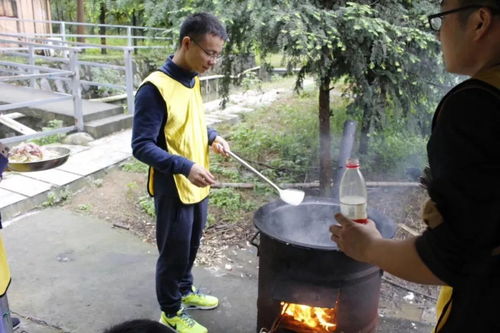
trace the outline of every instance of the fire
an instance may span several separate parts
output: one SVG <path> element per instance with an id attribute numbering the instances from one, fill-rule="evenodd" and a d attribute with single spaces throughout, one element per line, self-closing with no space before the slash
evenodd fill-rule
<path id="1" fill-rule="evenodd" d="M 293 318 L 294 320 L 312 328 L 323 328 L 327 332 L 333 332 L 336 330 L 335 315 L 335 308 L 329 308 L 313 307 L 305 305 L 295 304 L 291 303 L 281 302 L 282 308 L 282 315 L 287 315 Z"/>

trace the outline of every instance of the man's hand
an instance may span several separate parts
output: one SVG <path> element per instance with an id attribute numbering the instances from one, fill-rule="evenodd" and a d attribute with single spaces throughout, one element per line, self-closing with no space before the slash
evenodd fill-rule
<path id="1" fill-rule="evenodd" d="M 207 170 L 198 164 L 194 164 L 192 167 L 188 176 L 189 181 L 193 184 L 199 187 L 204 187 L 215 184 L 215 177 Z"/>
<path id="2" fill-rule="evenodd" d="M 329 229 L 332 234 L 331 239 L 336 242 L 340 250 L 353 259 L 364 262 L 369 262 L 369 248 L 373 241 L 382 238 L 373 221 L 369 220 L 366 224 L 357 223 L 347 218 L 339 213 L 334 216 L 340 225 L 332 225 Z"/>
<path id="3" fill-rule="evenodd" d="M 213 150 L 213 151 L 226 157 L 230 157 L 229 156 L 228 152 L 230 151 L 230 147 L 227 141 L 220 136 L 216 136 L 211 146 Z"/>

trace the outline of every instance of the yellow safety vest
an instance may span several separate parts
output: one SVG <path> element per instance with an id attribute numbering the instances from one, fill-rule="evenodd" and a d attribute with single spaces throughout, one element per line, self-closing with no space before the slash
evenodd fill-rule
<path id="1" fill-rule="evenodd" d="M 150 74 L 142 83 L 150 82 L 158 89 L 166 104 L 167 121 L 164 128 L 165 141 L 167 146 L 167 151 L 171 154 L 182 156 L 203 167 L 209 170 L 209 153 L 207 127 L 205 121 L 205 110 L 201 94 L 199 77 L 195 77 L 195 83 L 193 88 L 188 88 L 176 80 L 159 71 Z M 207 197 L 210 189 L 209 186 L 201 188 L 194 185 L 183 174 L 174 174 L 173 176 L 180 199 L 183 203 L 188 204 L 198 203 Z M 150 167 L 148 189 L 150 195 L 154 195 L 154 168 Z"/>
<path id="2" fill-rule="evenodd" d="M 10 272 L 7 260 L 6 253 L 1 236 L 0 237 L 0 296 L 3 296 L 6 292 L 10 282 Z"/>
<path id="3" fill-rule="evenodd" d="M 434 332 L 439 332 L 446 322 L 448 318 L 451 311 L 452 303 L 451 299 L 453 292 L 453 288 L 449 286 L 441 286 L 440 291 L 436 305 L 436 315 L 439 322 L 437 326 L 435 327 Z M 483 71 L 475 75 L 473 78 L 487 83 L 499 89 L 500 89 L 500 64 L 488 70 Z M 444 314 L 443 312 L 446 306 L 446 311 Z"/>

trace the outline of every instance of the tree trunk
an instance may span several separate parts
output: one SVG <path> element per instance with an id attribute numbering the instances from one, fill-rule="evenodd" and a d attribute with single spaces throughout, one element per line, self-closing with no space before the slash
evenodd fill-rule
<path id="1" fill-rule="evenodd" d="M 133 26 L 137 26 L 137 17 L 135 9 L 132 12 L 132 24 Z M 137 39 L 133 38 L 132 41 L 134 47 L 137 46 Z M 131 32 L 132 36 L 136 36 L 135 35 L 136 30 L 134 29 L 133 28 Z M 138 49 L 136 48 L 134 48 L 134 55 L 137 55 L 138 53 Z"/>
<path id="2" fill-rule="evenodd" d="M 57 1 L 53 4 L 55 5 L 55 9 L 56 17 L 51 19 L 54 19 L 52 20 L 66 21 L 65 17 L 64 16 L 64 11 L 61 11 L 60 6 Z M 61 31 L 60 33 L 62 33 Z M 17 13 L 16 14 L 17 16 Z"/>
<path id="3" fill-rule="evenodd" d="M 106 4 L 103 0 L 100 5 L 100 10 L 99 23 L 103 25 L 107 22 L 105 22 L 106 16 Z M 99 30 L 99 34 L 103 36 L 106 35 L 106 27 L 104 26 L 100 26 Z M 101 37 L 101 43 L 102 45 L 106 45 L 106 39 L 105 37 Z M 107 49 L 105 48 L 101 48 L 101 54 L 107 54 Z"/>
<path id="4" fill-rule="evenodd" d="M 320 191 L 321 196 L 330 197 L 332 188 L 331 189 L 333 171 L 332 168 L 331 145 L 330 120 L 331 115 L 330 106 L 330 91 L 329 87 L 330 83 L 330 78 L 322 78 L 319 94 L 319 123 L 320 145 L 319 153 L 320 163 L 319 173 Z"/>
<path id="5" fill-rule="evenodd" d="M 84 0 L 77 0 L 77 22 L 85 23 L 85 19 Z M 85 26 L 81 25 L 77 25 L 77 34 L 82 36 L 85 32 Z M 85 38 L 83 37 L 77 37 L 77 42 L 85 43 Z"/>

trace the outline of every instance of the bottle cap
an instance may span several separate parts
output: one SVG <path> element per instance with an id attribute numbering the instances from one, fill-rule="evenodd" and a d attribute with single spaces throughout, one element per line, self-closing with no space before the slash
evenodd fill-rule
<path id="1" fill-rule="evenodd" d="M 346 162 L 346 167 L 349 168 L 358 168 L 360 166 L 359 161 L 358 159 L 354 158 L 348 158 Z"/>

